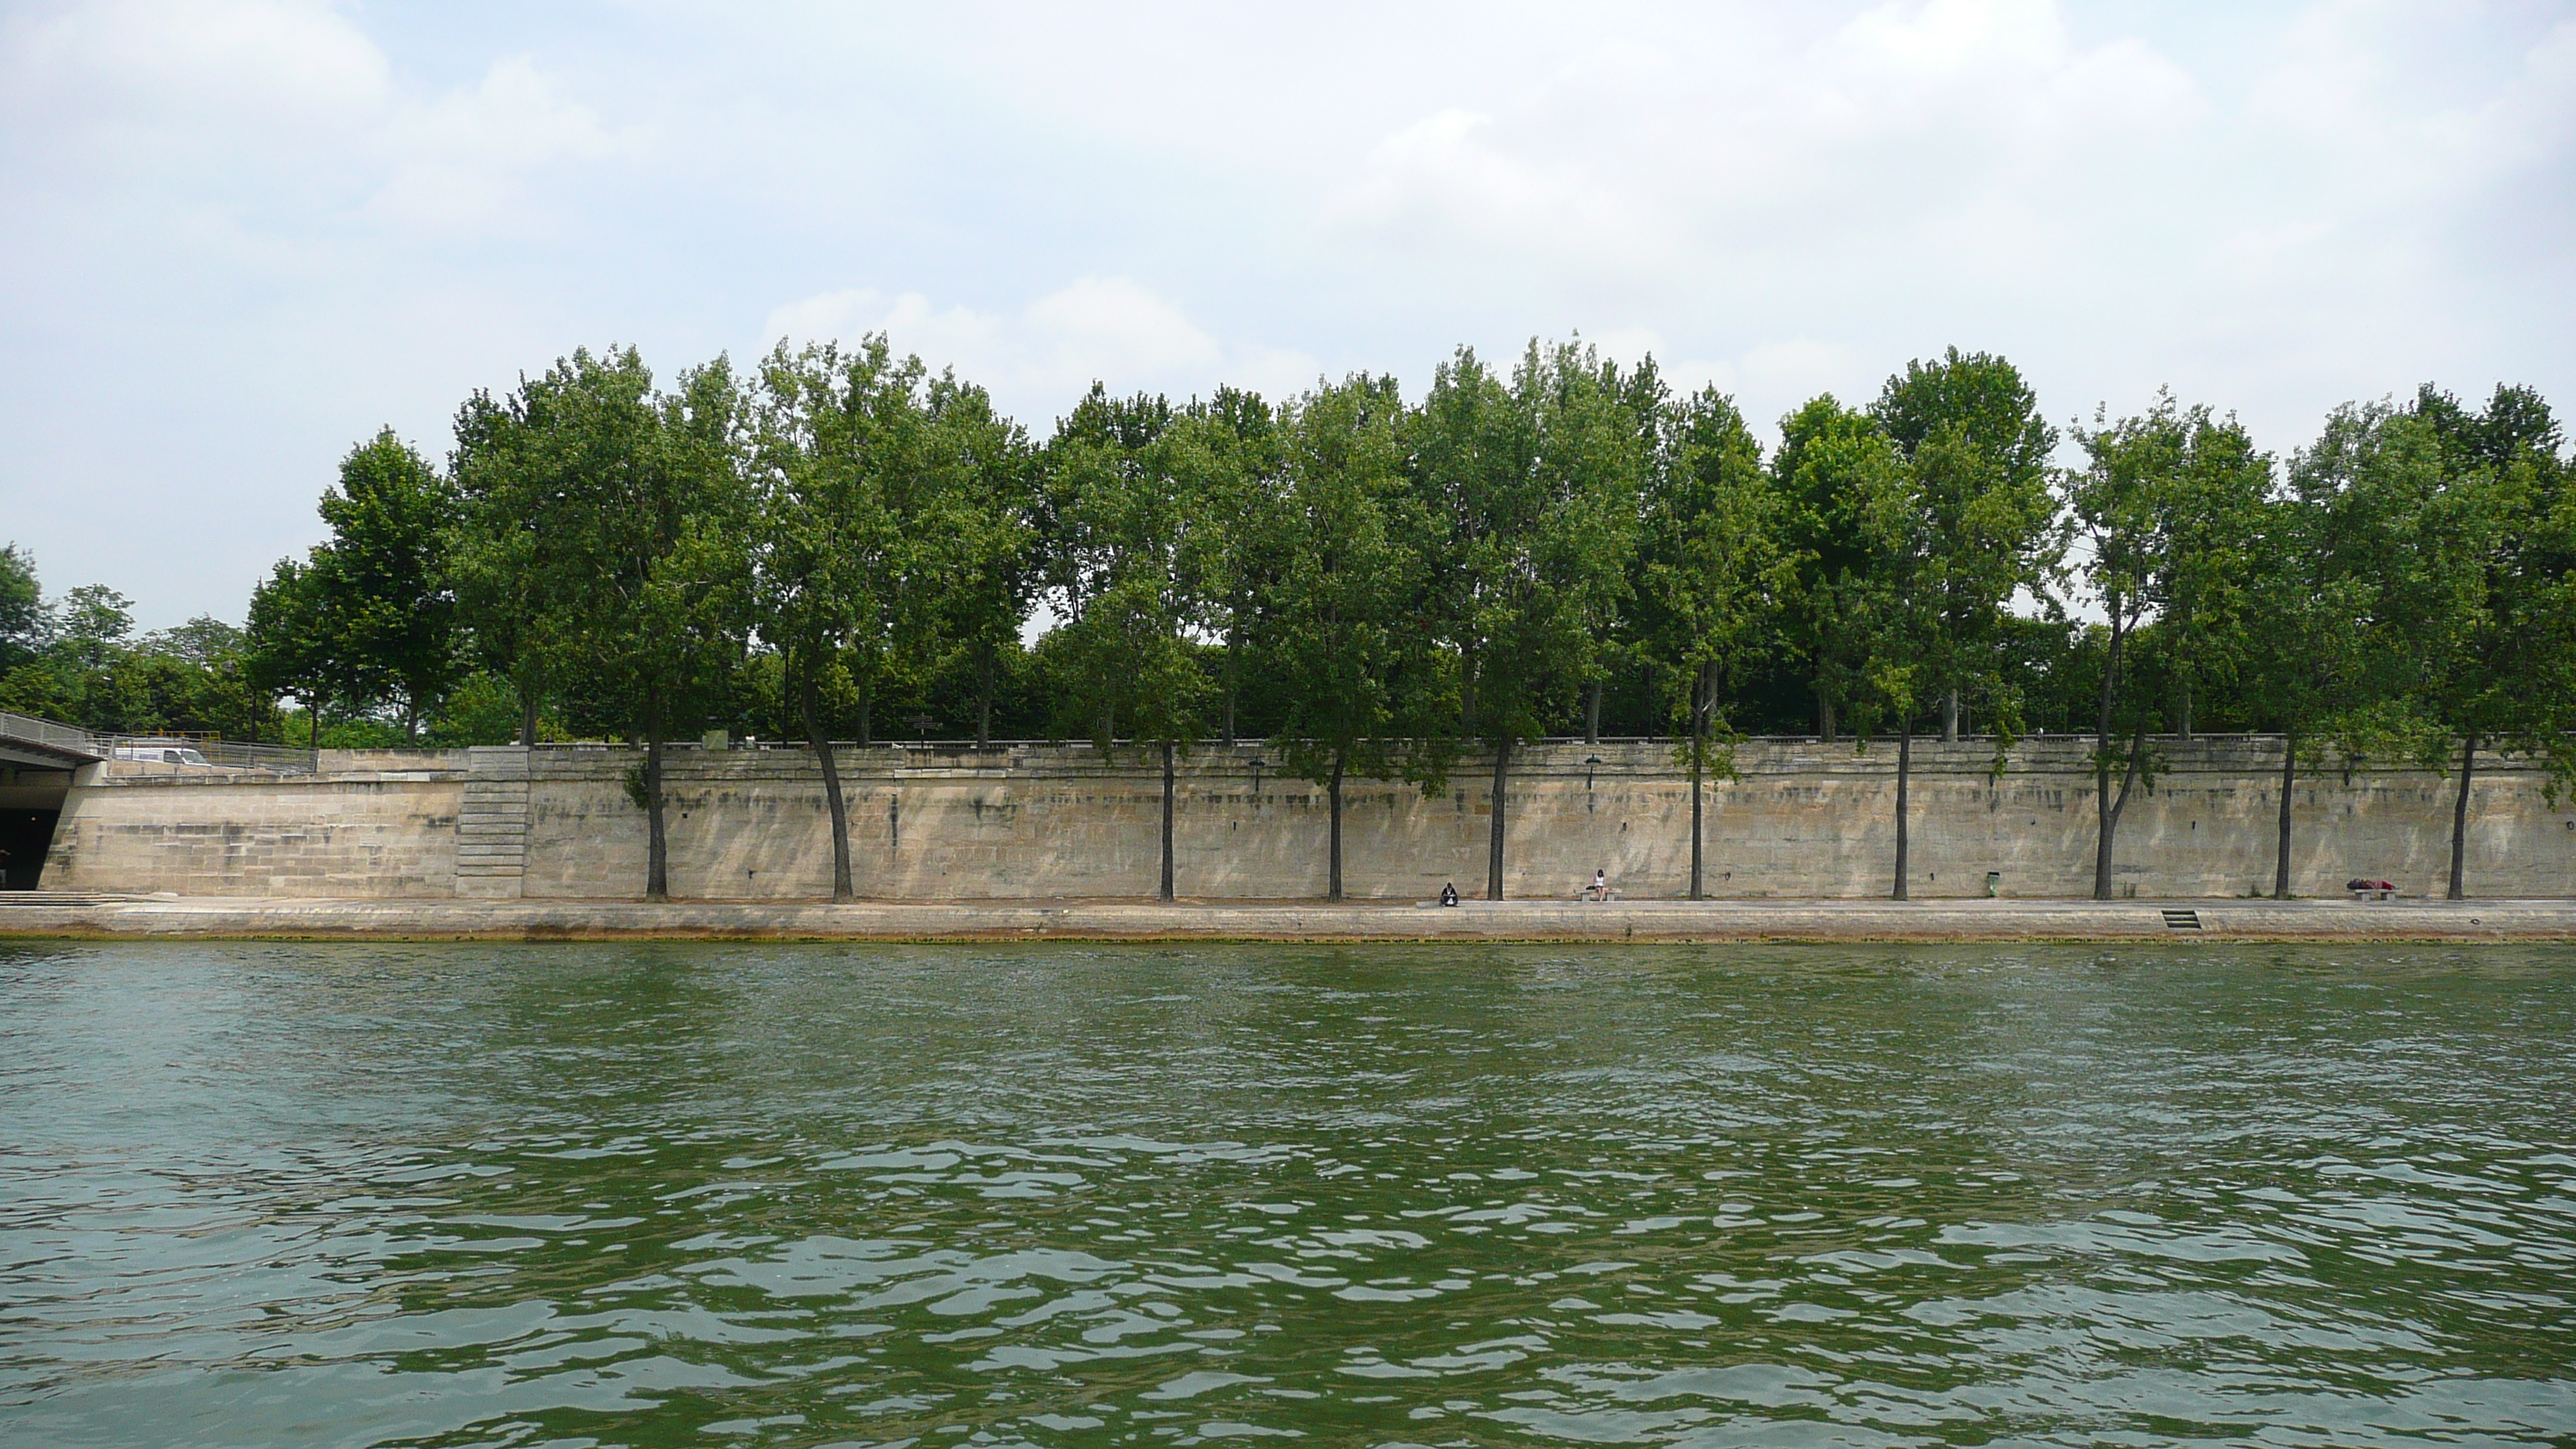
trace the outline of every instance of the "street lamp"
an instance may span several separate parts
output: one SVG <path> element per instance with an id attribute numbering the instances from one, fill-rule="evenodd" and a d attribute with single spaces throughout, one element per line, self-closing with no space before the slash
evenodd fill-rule
<path id="1" fill-rule="evenodd" d="M 1587 793 L 1591 792 L 1593 788 L 1594 771 L 1603 761 L 1596 755 L 1587 757 L 1584 763 L 1587 768 L 1587 774 L 1586 781 Z"/>
<path id="2" fill-rule="evenodd" d="M 1256 755 L 1248 762 L 1253 773 L 1253 802 L 1257 810 L 1259 804 L 1261 772 L 1267 763 L 1263 757 Z"/>

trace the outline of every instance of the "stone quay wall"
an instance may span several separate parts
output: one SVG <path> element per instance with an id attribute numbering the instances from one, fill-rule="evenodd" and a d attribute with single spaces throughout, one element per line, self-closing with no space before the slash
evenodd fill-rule
<path id="1" fill-rule="evenodd" d="M 53 889 L 277 897 L 617 899 L 642 893 L 646 826 L 623 784 L 640 751 L 592 745 L 326 753 L 315 776 L 275 777 L 91 766 L 70 791 L 42 883 Z M 1150 752 L 1039 745 L 841 748 L 856 889 L 868 899 L 977 900 L 1152 896 L 1159 875 L 1160 765 Z M 1736 898 L 1884 898 L 1893 884 L 1895 746 L 1757 739 L 1739 747 L 1735 780 L 1709 780 L 1704 795 L 1708 894 Z M 1911 785 L 1910 892 L 1919 897 L 1983 896 L 1990 871 L 2004 897 L 2082 897 L 2091 891 L 2096 809 L 2085 740 L 2054 737 L 2021 741 L 1998 766 L 1990 741 L 1916 741 Z M 1602 868 L 1630 900 L 1687 894 L 1691 787 L 1670 743 L 1558 743 L 1516 750 L 1507 791 L 1507 896 L 1569 897 Z M 666 755 L 671 887 L 675 897 L 759 900 L 828 896 L 832 854 L 819 760 L 804 748 L 680 749 Z M 2271 888 L 2281 744 L 2275 736 L 2160 740 L 2161 769 L 2123 814 L 2114 872 L 2120 894 L 2141 898 L 2234 897 Z M 1318 898 L 1326 888 L 1327 796 L 1249 745 L 1195 747 L 1178 763 L 1176 887 L 1185 898 Z M 2433 771 L 2302 769 L 2294 794 L 2294 889 L 2329 896 L 2357 873 L 2393 879 L 2406 894 L 2438 894 L 2446 877 L 2454 779 Z M 1345 785 L 1345 879 L 1354 898 L 1426 899 L 1447 882 L 1480 896 L 1492 805 L 1489 762 L 1469 758 L 1435 795 L 1398 782 L 1352 780 Z M 2481 755 L 2471 802 L 2466 879 L 2475 896 L 2576 896 L 2576 800 L 2551 804 L 2538 769 Z"/>

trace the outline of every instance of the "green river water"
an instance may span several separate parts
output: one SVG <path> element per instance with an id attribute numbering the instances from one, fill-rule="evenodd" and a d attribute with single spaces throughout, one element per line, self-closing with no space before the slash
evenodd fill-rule
<path id="1" fill-rule="evenodd" d="M 0 1444 L 50 1445 L 677 1444 L 1161 1445 L 1292 1434 L 1313 1445 L 2483 1444 L 2576 1442 L 2576 963 L 2568 948 L 2260 947 L 1183 947 L 0 945 Z"/>

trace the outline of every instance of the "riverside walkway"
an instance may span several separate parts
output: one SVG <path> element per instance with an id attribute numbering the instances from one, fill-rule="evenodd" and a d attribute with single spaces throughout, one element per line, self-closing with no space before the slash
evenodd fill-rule
<path id="1" fill-rule="evenodd" d="M 168 938 L 454 940 L 738 939 L 743 940 L 1484 941 L 2441 941 L 2576 940 L 2576 899 L 2358 902 L 2339 900 L 1747 900 L 1611 902 L 1471 901 L 1453 909 L 1399 902 L 1059 900 L 823 903 L 774 901 L 418 900 L 132 896 L 35 891 L 0 894 L 0 938 Z"/>

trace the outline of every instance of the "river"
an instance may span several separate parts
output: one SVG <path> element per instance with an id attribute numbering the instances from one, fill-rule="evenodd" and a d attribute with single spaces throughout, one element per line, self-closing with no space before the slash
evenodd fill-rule
<path id="1" fill-rule="evenodd" d="M 1155 1445 L 1294 1435 L 1311 1445 L 2508 1444 L 2576 1437 L 2576 953 L 2567 948 L 2253 947 L 1447 947 L 0 945 L 0 1441 L 12 1445 L 726 1444 Z"/>

